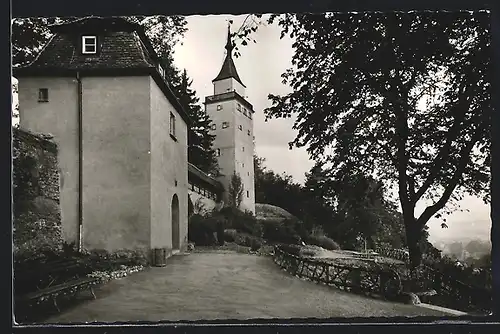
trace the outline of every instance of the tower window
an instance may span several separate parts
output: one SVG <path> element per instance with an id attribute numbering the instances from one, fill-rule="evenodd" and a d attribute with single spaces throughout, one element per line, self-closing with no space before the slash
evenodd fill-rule
<path id="1" fill-rule="evenodd" d="M 82 36 L 82 54 L 96 54 L 97 52 L 97 37 L 95 36 Z"/>
<path id="2" fill-rule="evenodd" d="M 212 130 L 216 130 L 216 124 L 212 124 L 211 127 Z"/>
<path id="3" fill-rule="evenodd" d="M 242 130 L 242 125 L 238 125 L 240 126 L 238 127 L 241 132 Z"/>
<path id="4" fill-rule="evenodd" d="M 251 134 L 250 130 L 247 130 L 247 131 L 248 136 L 252 135 Z"/>
<path id="5" fill-rule="evenodd" d="M 247 198 L 249 198 L 249 191 L 247 189 L 246 194 L 247 194 Z"/>
<path id="6" fill-rule="evenodd" d="M 246 117 L 247 116 L 247 112 L 246 108 L 243 108 L 243 113 Z"/>
<path id="7" fill-rule="evenodd" d="M 219 111 L 223 109 L 223 106 L 221 105 L 217 105 L 217 111 Z"/>
<path id="8" fill-rule="evenodd" d="M 221 151 L 218 147 L 218 149 L 216 149 L 216 153 L 217 157 L 220 157 L 221 155 Z"/>
<path id="9" fill-rule="evenodd" d="M 245 164 L 243 162 L 242 165 L 243 169 L 245 166 Z"/>
<path id="10" fill-rule="evenodd" d="M 222 128 L 225 129 L 229 127 L 229 122 L 222 122 Z"/>
<path id="11" fill-rule="evenodd" d="M 40 88 L 39 91 L 38 98 L 38 102 L 48 102 L 49 100 L 48 92 L 48 88 Z"/>
<path id="12" fill-rule="evenodd" d="M 242 147 L 242 151 L 244 152 L 245 151 L 245 147 Z"/>
<path id="13" fill-rule="evenodd" d="M 241 104 L 238 103 L 237 106 L 237 110 L 240 111 L 241 111 Z"/>
<path id="14" fill-rule="evenodd" d="M 176 121 L 175 116 L 171 111 L 170 116 L 170 134 L 175 140 L 176 134 Z"/>

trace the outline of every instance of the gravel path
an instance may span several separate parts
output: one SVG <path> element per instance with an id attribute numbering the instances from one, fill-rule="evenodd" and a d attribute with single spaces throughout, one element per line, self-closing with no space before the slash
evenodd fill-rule
<path id="1" fill-rule="evenodd" d="M 292 276 L 279 269 L 270 258 L 230 252 L 213 252 L 174 256 L 169 260 L 167 266 L 162 268 L 150 268 L 121 279 L 113 281 L 96 289 L 97 300 L 87 300 L 59 314 L 48 319 L 46 323 L 54 323 L 136 321 L 161 321 L 233 319 L 270 318 L 309 318 L 387 316 L 445 316 L 441 312 L 416 306 L 387 302 L 356 295 L 302 280 Z"/>

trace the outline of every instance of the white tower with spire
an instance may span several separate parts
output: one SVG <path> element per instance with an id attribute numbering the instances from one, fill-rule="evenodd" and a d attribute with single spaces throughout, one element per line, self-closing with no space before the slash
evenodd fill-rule
<path id="1" fill-rule="evenodd" d="M 245 98 L 245 87 L 238 74 L 232 56 L 233 45 L 229 26 L 226 45 L 226 55 L 220 72 L 212 82 L 214 86 L 214 95 L 205 97 L 205 108 L 213 123 L 212 131 L 215 135 L 214 148 L 217 153 L 221 175 L 218 180 L 224 185 L 225 191 L 224 200 L 227 204 L 229 184 L 233 173 L 238 174 L 241 178 L 243 186 L 243 194 L 240 209 L 255 212 L 254 166 L 253 161 L 254 149 L 253 116 L 254 112 L 253 107 Z"/>

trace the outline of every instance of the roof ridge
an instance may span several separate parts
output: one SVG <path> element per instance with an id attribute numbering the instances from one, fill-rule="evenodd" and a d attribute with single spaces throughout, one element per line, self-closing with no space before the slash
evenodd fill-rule
<path id="1" fill-rule="evenodd" d="M 133 34 L 137 44 L 140 50 L 140 52 L 145 63 L 150 66 L 152 65 L 146 58 L 145 50 L 146 52 L 146 47 L 144 44 L 144 43 L 141 38 L 137 32 L 138 31 L 134 31 Z"/>
<path id="2" fill-rule="evenodd" d="M 99 18 L 100 16 L 99 16 L 92 15 L 88 16 L 77 18 L 73 20 L 65 22 L 56 23 L 48 25 L 47 26 L 48 28 L 60 26 L 71 24 L 83 21 L 88 19 L 95 18 Z"/>

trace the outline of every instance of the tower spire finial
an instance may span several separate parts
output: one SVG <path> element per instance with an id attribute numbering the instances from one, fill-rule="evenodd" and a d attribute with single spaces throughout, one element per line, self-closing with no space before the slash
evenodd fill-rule
<path id="1" fill-rule="evenodd" d="M 233 78 L 237 81 L 244 86 L 239 77 L 232 57 L 232 52 L 234 48 L 234 45 L 232 41 L 230 27 L 231 21 L 229 21 L 228 26 L 227 39 L 225 48 L 227 52 L 226 53 L 225 58 L 220 71 L 218 75 L 212 82 L 213 82 L 229 78 Z"/>
<path id="2" fill-rule="evenodd" d="M 231 39 L 230 24 L 228 21 L 228 27 L 227 40 L 225 48 L 227 51 L 229 56 L 230 56 L 233 49 L 233 45 Z"/>

